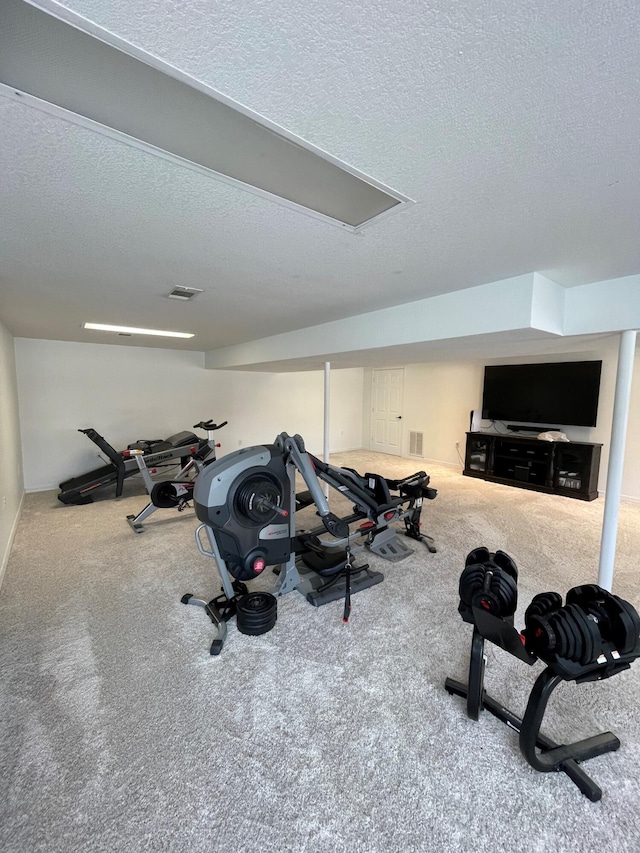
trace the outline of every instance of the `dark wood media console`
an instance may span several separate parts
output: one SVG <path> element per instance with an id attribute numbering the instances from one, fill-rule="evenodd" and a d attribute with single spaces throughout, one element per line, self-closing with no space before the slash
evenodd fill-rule
<path id="1" fill-rule="evenodd" d="M 531 437 L 474 432 L 467 433 L 464 475 L 513 486 L 590 501 L 598 497 L 597 486 L 602 445 L 583 442 L 550 442 Z"/>

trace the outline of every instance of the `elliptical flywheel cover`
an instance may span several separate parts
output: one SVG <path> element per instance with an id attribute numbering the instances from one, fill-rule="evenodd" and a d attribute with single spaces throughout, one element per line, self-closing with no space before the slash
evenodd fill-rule
<path id="1" fill-rule="evenodd" d="M 274 627 L 277 619 L 277 599 L 272 593 L 257 591 L 248 593 L 240 598 L 237 603 L 236 623 L 239 631 L 244 634 L 254 636 L 266 633 Z"/>

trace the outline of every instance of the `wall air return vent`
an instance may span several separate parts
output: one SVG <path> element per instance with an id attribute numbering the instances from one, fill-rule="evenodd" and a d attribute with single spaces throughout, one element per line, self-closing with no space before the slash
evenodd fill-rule
<path id="1" fill-rule="evenodd" d="M 280 203 L 354 231 L 380 217 L 406 205 L 411 200 L 350 167 L 194 79 L 50 0 L 41 0 L 42 8 L 20 0 L 2 0 L 0 7 L 0 94 L 53 114 Z"/>
<path id="2" fill-rule="evenodd" d="M 424 436 L 423 432 L 415 431 L 410 431 L 409 436 L 409 455 L 412 456 L 423 457 L 423 440 Z"/>

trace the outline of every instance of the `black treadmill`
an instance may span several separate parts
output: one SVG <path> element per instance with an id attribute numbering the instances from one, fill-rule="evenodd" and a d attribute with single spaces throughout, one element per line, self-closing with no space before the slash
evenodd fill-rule
<path id="1" fill-rule="evenodd" d="M 93 428 L 77 430 L 84 434 L 100 448 L 110 460 L 108 464 L 67 480 L 59 484 L 58 500 L 67 505 L 81 505 L 93 502 L 92 493 L 96 490 L 115 483 L 115 498 L 122 495 L 124 480 L 140 472 L 135 457 L 127 455 L 127 451 L 117 451 Z M 171 436 L 164 440 L 142 440 L 128 446 L 127 450 L 137 449 L 152 456 L 154 464 L 179 458 L 184 465 L 190 456 L 190 448 L 200 449 L 207 441 L 198 437 L 194 432 L 182 431 Z M 189 447 L 188 452 L 183 449 Z"/>

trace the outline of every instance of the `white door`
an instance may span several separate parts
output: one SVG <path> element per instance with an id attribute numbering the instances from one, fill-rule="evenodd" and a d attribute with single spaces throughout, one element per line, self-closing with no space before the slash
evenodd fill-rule
<path id="1" fill-rule="evenodd" d="M 404 368 L 373 370 L 372 409 L 372 437 L 371 450 L 397 455 L 401 455 L 403 434 L 402 423 L 403 387 Z"/>

